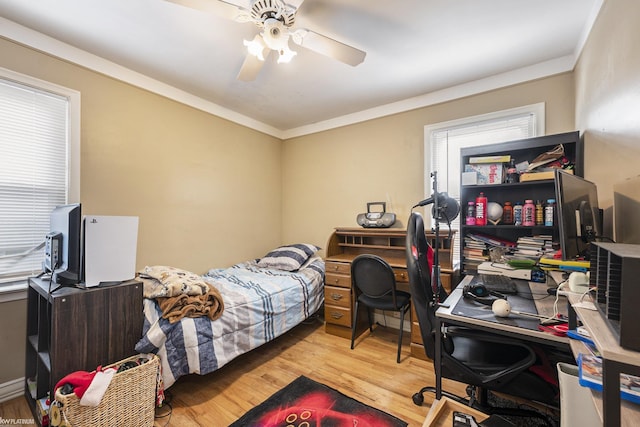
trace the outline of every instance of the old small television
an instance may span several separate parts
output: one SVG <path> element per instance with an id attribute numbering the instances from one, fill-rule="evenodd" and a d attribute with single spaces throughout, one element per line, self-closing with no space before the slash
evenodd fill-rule
<path id="1" fill-rule="evenodd" d="M 50 230 L 45 239 L 45 257 L 43 263 L 43 269 L 45 273 L 51 273 L 51 281 L 66 287 L 82 282 L 82 247 L 81 238 L 82 226 L 81 203 L 56 206 L 50 214 Z"/>
<path id="2" fill-rule="evenodd" d="M 581 177 L 557 169 L 555 173 L 555 185 L 557 204 L 557 216 L 559 228 L 559 238 L 563 260 L 573 260 L 589 257 L 589 243 L 595 241 L 597 237 L 601 237 L 602 228 L 601 219 L 601 214 L 598 204 L 597 188 L 595 184 Z"/>

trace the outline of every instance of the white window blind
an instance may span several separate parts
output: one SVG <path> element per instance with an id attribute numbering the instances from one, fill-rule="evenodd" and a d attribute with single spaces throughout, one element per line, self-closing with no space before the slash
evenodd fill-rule
<path id="1" fill-rule="evenodd" d="M 12 81 L 0 78 L 0 284 L 19 280 L 42 271 L 44 237 L 49 232 L 49 215 L 55 206 L 67 203 L 69 187 L 69 101 L 66 97 Z"/>
<path id="2" fill-rule="evenodd" d="M 425 153 L 430 153 L 430 158 L 425 163 L 425 197 L 431 194 L 433 189 L 433 183 L 430 177 L 432 172 L 437 172 L 438 186 L 438 192 L 446 192 L 460 204 L 461 148 L 474 147 L 496 143 L 532 137 L 544 133 L 544 103 L 510 110 L 432 125 L 425 127 Z M 459 261 L 459 239 L 455 239 L 454 256 L 455 261 Z M 452 229 L 459 230 L 461 214 L 451 224 Z M 430 215 L 431 207 L 427 207 Z M 442 230 L 444 235 L 447 230 Z"/>

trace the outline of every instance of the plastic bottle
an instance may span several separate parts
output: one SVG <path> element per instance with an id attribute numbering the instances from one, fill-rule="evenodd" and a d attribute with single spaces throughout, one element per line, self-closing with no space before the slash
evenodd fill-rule
<path id="1" fill-rule="evenodd" d="M 515 159 L 511 159 L 509 165 L 507 169 L 506 179 L 505 182 L 508 183 L 518 183 L 519 181 L 519 176 L 515 163 Z"/>
<path id="2" fill-rule="evenodd" d="M 469 201 L 467 206 L 466 215 L 466 225 L 476 225 L 476 215 L 475 202 L 473 201 Z"/>
<path id="3" fill-rule="evenodd" d="M 535 206 L 532 199 L 527 199 L 523 205 L 522 214 L 522 226 L 535 226 Z"/>
<path id="4" fill-rule="evenodd" d="M 546 205 L 544 209 L 544 225 L 547 226 L 552 226 L 554 225 L 553 216 L 554 218 L 555 204 L 555 199 L 548 199 Z"/>
<path id="5" fill-rule="evenodd" d="M 535 225 L 543 225 L 544 223 L 544 208 L 541 200 L 537 200 L 536 202 L 535 209 Z"/>
<path id="6" fill-rule="evenodd" d="M 475 212 L 476 221 L 476 225 L 487 225 L 487 215 L 486 211 L 488 202 L 487 198 L 482 191 L 476 199 L 475 204 L 476 214 Z"/>
<path id="7" fill-rule="evenodd" d="M 514 225 L 519 226 L 523 225 L 522 224 L 522 217 L 523 217 L 522 213 L 523 207 L 521 203 L 517 201 L 513 208 Z"/>
<path id="8" fill-rule="evenodd" d="M 502 221 L 505 225 L 508 225 L 513 224 L 514 220 L 513 215 L 513 208 L 511 202 L 507 201 L 504 203 Z"/>

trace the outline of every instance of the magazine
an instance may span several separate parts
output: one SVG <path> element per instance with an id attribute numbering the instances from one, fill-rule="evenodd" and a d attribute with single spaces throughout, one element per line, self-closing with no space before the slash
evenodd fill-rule
<path id="1" fill-rule="evenodd" d="M 603 391 L 602 380 L 602 359 L 589 354 L 584 354 L 580 353 L 578 356 L 579 378 L 579 384 L 599 391 Z M 620 398 L 636 403 L 640 403 L 640 377 L 627 374 L 620 374 Z"/>

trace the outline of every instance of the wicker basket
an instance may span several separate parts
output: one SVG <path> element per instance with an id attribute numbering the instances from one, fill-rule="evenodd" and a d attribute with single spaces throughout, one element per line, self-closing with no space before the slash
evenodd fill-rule
<path id="1" fill-rule="evenodd" d="M 55 397 L 60 407 L 61 419 L 73 427 L 92 426 L 121 426 L 134 427 L 153 426 L 154 422 L 157 380 L 160 363 L 158 356 L 152 355 L 151 359 L 145 363 L 115 374 L 112 379 L 99 405 L 94 407 L 80 405 L 80 400 L 75 393 L 64 395 L 56 391 Z M 141 356 L 137 355 L 108 366 L 116 367 L 127 361 L 137 361 Z"/>

